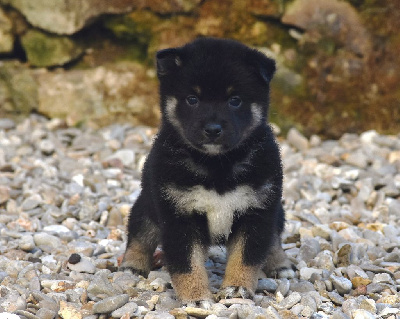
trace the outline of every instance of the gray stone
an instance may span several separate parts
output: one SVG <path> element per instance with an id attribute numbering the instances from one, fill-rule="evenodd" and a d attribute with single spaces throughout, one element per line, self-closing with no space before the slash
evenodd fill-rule
<path id="1" fill-rule="evenodd" d="M 300 279 L 307 280 L 309 280 L 311 278 L 312 274 L 316 273 L 318 274 L 322 274 L 323 270 L 324 269 L 313 268 L 307 267 L 304 267 L 300 268 Z"/>
<path id="2" fill-rule="evenodd" d="M 300 151 L 306 151 L 309 147 L 309 141 L 295 128 L 291 128 L 288 133 L 287 135 L 287 139 L 290 144 L 294 147 Z"/>
<path id="3" fill-rule="evenodd" d="M 104 299 L 98 302 L 93 305 L 93 312 L 102 314 L 105 313 L 110 313 L 123 306 L 127 303 L 129 299 L 129 295 L 125 294 L 121 294 L 123 295 L 112 296 Z"/>
<path id="4" fill-rule="evenodd" d="M 281 319 L 281 318 L 278 312 L 271 306 L 269 306 L 266 310 L 266 312 L 267 318 L 274 319 Z"/>
<path id="5" fill-rule="evenodd" d="M 0 130 L 9 130 L 15 128 L 15 123 L 12 119 L 4 118 L 0 118 Z M 0 26 L 1 24 L 1 7 L 0 9 Z M 0 38 L 1 40 L 1 35 Z M 1 47 L 1 44 L 0 46 Z M 0 50 L 1 52 L 1 49 Z"/>
<path id="6" fill-rule="evenodd" d="M 42 140 L 39 145 L 39 147 L 41 151 L 44 155 L 50 155 L 54 153 L 55 149 L 55 147 L 54 143 L 50 140 L 46 139 L 47 140 Z"/>
<path id="7" fill-rule="evenodd" d="M 332 292 L 328 292 L 328 296 L 334 304 L 338 305 L 342 305 L 344 301 L 345 301 L 343 297 L 336 292 L 334 291 L 330 291 Z"/>
<path id="8" fill-rule="evenodd" d="M 381 273 L 379 274 L 375 274 L 372 282 L 375 283 L 389 283 L 393 284 L 393 281 L 390 275 L 386 273 Z"/>
<path id="9" fill-rule="evenodd" d="M 4 286 L 2 286 L 1 289 L 0 308 L 7 312 L 14 312 L 18 310 L 24 310 L 26 307 L 26 302 L 24 297 L 20 295 L 17 291 Z"/>
<path id="10" fill-rule="evenodd" d="M 331 319 L 352 319 L 349 316 L 345 314 L 339 309 L 340 310 L 337 310 L 332 314 Z"/>
<path id="11" fill-rule="evenodd" d="M 68 268 L 74 271 L 81 273 L 81 272 L 85 273 L 89 273 L 94 274 L 96 271 L 96 267 L 89 259 L 84 257 L 77 263 L 73 264 L 69 263 L 67 264 Z"/>
<path id="12" fill-rule="evenodd" d="M 270 292 L 274 293 L 277 290 L 278 286 L 277 282 L 273 279 L 267 278 L 263 278 L 259 280 L 258 279 L 258 283 L 256 292 L 263 292 L 264 290 Z"/>
<path id="13" fill-rule="evenodd" d="M 348 164 L 361 168 L 366 168 L 369 162 L 369 158 L 362 152 L 360 151 L 356 151 L 358 152 L 350 153 L 345 159 L 345 160 Z"/>
<path id="14" fill-rule="evenodd" d="M 115 310 L 111 313 L 111 316 L 114 318 L 120 318 L 128 313 L 129 317 L 132 317 L 135 312 L 137 311 L 138 307 L 138 306 L 136 303 L 132 302 L 128 302 L 123 306 Z"/>
<path id="15" fill-rule="evenodd" d="M 293 292 L 283 299 L 278 305 L 280 309 L 289 309 L 295 305 L 296 304 L 300 302 L 301 298 L 301 297 L 300 293 L 296 292 Z"/>
<path id="16" fill-rule="evenodd" d="M 305 306 L 310 308 L 312 313 L 317 311 L 317 304 L 315 300 L 312 296 L 308 295 L 303 295 L 301 299 L 301 305 Z"/>
<path id="17" fill-rule="evenodd" d="M 348 279 L 343 277 L 339 277 L 332 274 L 330 277 L 331 280 L 335 289 L 336 289 L 338 293 L 342 295 L 347 294 L 351 291 L 352 285 L 351 281 Z"/>
<path id="18" fill-rule="evenodd" d="M 300 259 L 306 262 L 307 264 L 310 260 L 314 259 L 319 252 L 320 251 L 320 247 L 318 241 L 314 239 L 308 239 L 303 241 L 301 246 L 300 248 L 299 255 Z"/>
<path id="19" fill-rule="evenodd" d="M 30 251 L 34 249 L 35 247 L 35 243 L 34 239 L 32 235 L 27 234 L 20 237 L 19 242 L 18 241 L 19 248 L 25 251 Z"/>
<path id="20" fill-rule="evenodd" d="M 119 159 L 122 163 L 125 166 L 129 166 L 133 164 L 135 159 L 135 154 L 133 150 L 126 149 L 122 149 L 120 150 L 119 150 L 106 159 L 106 161 L 108 161 L 112 159 Z"/>
<path id="21" fill-rule="evenodd" d="M 352 311 L 352 315 L 354 319 L 375 319 L 376 317 L 376 316 L 366 310 L 362 309 L 358 309 L 353 312 Z"/>
<path id="22" fill-rule="evenodd" d="M 41 200 L 40 196 L 33 195 L 25 199 L 22 204 L 21 208 L 25 211 L 31 210 L 36 208 L 37 207 L 41 204 Z"/>
<path id="23" fill-rule="evenodd" d="M 50 309 L 42 308 L 38 310 L 36 314 L 37 316 L 38 317 L 42 319 L 51 319 L 56 318 L 57 314 L 57 312 Z"/>
<path id="24" fill-rule="evenodd" d="M 120 292 L 114 288 L 114 286 L 109 282 L 107 274 L 104 272 L 98 272 L 94 277 L 87 289 L 89 296 L 92 296 L 91 299 L 95 298 L 98 295 L 104 295 L 111 296 L 119 294 Z M 114 310 L 117 308 L 113 309 Z"/>
<path id="25" fill-rule="evenodd" d="M 61 246 L 62 245 L 61 241 L 58 237 L 45 233 L 35 233 L 33 237 L 34 241 L 36 246 L 48 246 L 53 248 L 57 248 Z"/>
<path id="26" fill-rule="evenodd" d="M 152 312 L 148 312 L 144 317 L 144 319 L 174 319 L 175 317 L 167 312 L 159 311 L 150 311 Z M 193 316 L 198 317 L 198 315 L 194 314 L 192 314 Z"/>
<path id="27" fill-rule="evenodd" d="M 276 291 L 276 292 L 280 292 L 283 296 L 286 296 L 289 291 L 290 285 L 290 284 L 289 280 L 285 278 L 281 278 L 277 288 Z"/>
<path id="28" fill-rule="evenodd" d="M 303 293 L 311 291 L 315 291 L 315 287 L 314 286 L 311 282 L 303 280 L 302 280 L 298 282 L 291 282 L 290 285 L 290 289 L 291 291 L 295 291 L 301 293 Z"/>

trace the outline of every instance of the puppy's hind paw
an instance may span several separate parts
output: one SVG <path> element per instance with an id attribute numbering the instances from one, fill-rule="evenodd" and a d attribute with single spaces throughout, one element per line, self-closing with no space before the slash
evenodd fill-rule
<path id="1" fill-rule="evenodd" d="M 278 278 L 285 278 L 290 279 L 295 277 L 295 271 L 293 269 L 289 268 L 281 268 L 276 271 L 276 274 Z"/>
<path id="2" fill-rule="evenodd" d="M 241 286 L 228 286 L 226 287 L 221 289 L 217 295 L 218 300 L 225 299 L 239 298 L 246 299 L 252 299 L 254 295 L 254 293 L 245 287 Z"/>

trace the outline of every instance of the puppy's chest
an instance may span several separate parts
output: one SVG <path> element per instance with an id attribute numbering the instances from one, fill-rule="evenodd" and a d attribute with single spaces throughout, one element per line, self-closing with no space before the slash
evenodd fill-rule
<path id="1" fill-rule="evenodd" d="M 222 237 L 228 238 L 235 217 L 245 213 L 250 208 L 263 208 L 265 197 L 268 192 L 264 188 L 261 190 L 253 188 L 247 185 L 241 185 L 227 192 L 220 194 L 213 189 L 207 189 L 201 185 L 197 185 L 184 190 L 173 185 L 170 185 L 164 188 L 164 193 L 168 199 L 172 201 L 176 209 L 176 214 L 182 215 L 187 214 L 203 214 L 207 216 L 209 231 L 212 238 Z"/>

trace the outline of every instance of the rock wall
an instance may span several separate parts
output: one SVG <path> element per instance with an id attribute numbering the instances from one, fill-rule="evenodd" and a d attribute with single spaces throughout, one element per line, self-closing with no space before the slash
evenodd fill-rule
<path id="1" fill-rule="evenodd" d="M 49 117 L 64 117 L 71 126 L 84 122 L 102 126 L 119 120 L 156 125 L 159 120 L 157 86 L 153 64 L 154 53 L 159 49 L 181 45 L 199 36 L 209 36 L 233 38 L 255 47 L 275 57 L 278 63 L 278 72 L 272 83 L 271 120 L 286 130 L 294 125 L 308 135 L 316 133 L 331 137 L 339 136 L 344 132 L 357 132 L 373 128 L 385 133 L 397 133 L 400 126 L 400 17 L 398 0 L 172 0 L 52 0 L 0 0 L 0 116 L 37 111 Z"/>

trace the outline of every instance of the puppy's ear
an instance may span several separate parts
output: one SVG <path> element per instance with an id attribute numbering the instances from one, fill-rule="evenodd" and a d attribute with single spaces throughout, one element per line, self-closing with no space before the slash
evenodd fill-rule
<path id="1" fill-rule="evenodd" d="M 166 49 L 158 51 L 156 55 L 157 63 L 157 73 L 159 77 L 165 76 L 166 75 L 172 72 L 182 65 L 182 61 L 178 53 L 178 49 L 174 48 L 170 48 L 172 49 Z"/>
<path id="2" fill-rule="evenodd" d="M 273 59 L 268 57 L 260 51 L 255 50 L 253 51 L 252 62 L 250 62 L 254 65 L 264 81 L 268 83 L 271 81 L 276 70 L 276 64 L 274 60 Z"/>

